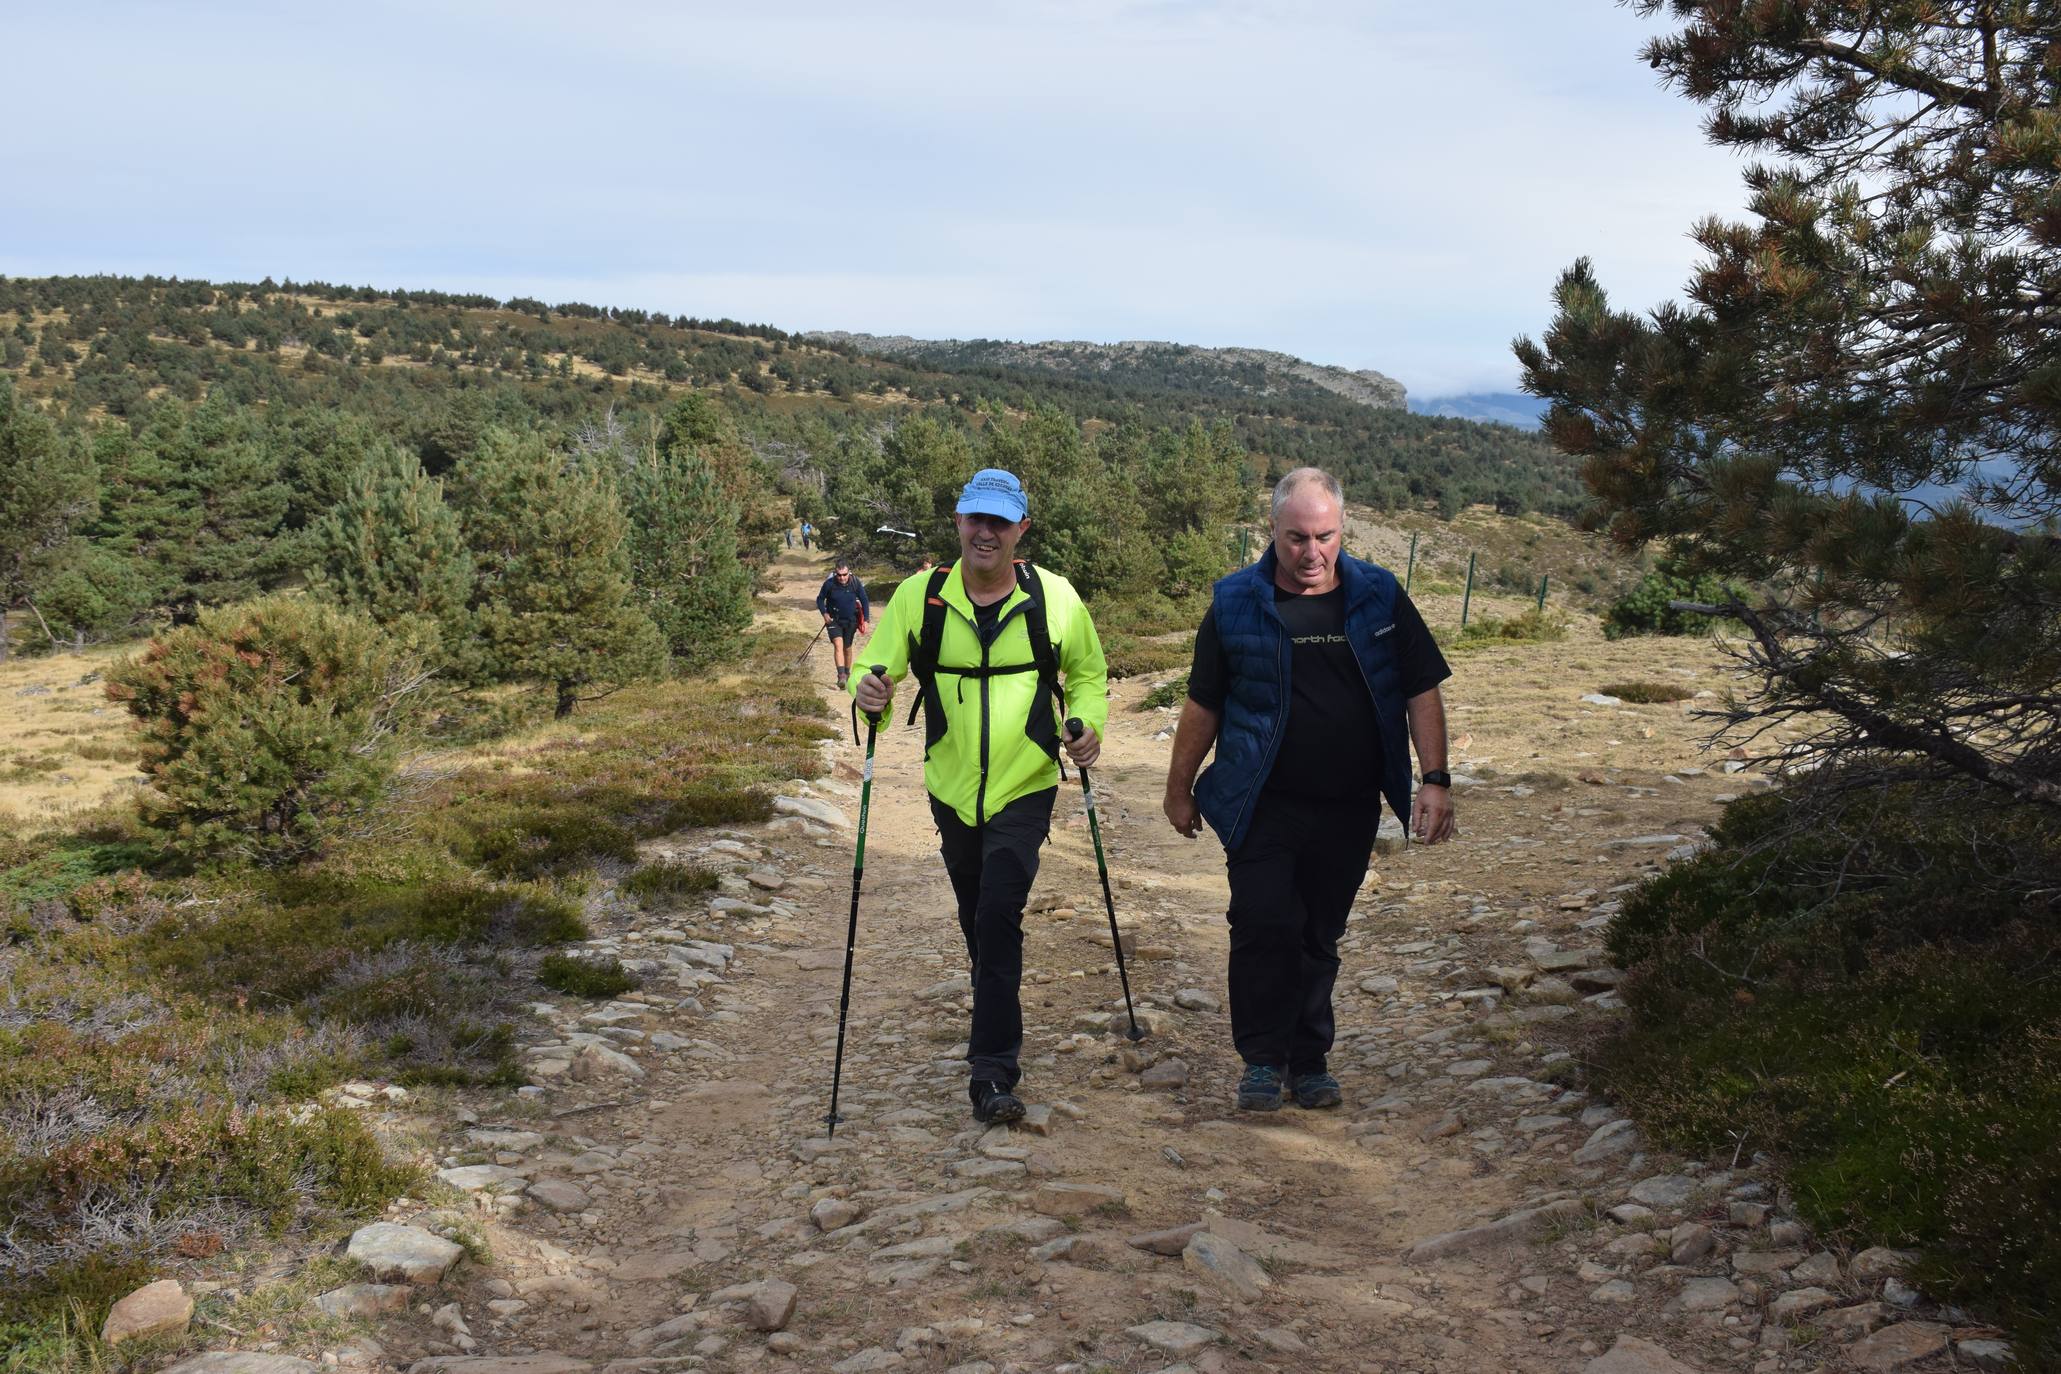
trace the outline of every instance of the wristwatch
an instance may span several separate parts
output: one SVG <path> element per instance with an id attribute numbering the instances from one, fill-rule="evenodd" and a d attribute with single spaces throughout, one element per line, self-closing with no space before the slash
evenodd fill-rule
<path id="1" fill-rule="evenodd" d="M 1452 778 L 1448 771 L 1441 769 L 1427 771 L 1422 775 L 1421 784 L 1428 786 L 1436 786 L 1450 789 L 1452 785 Z"/>

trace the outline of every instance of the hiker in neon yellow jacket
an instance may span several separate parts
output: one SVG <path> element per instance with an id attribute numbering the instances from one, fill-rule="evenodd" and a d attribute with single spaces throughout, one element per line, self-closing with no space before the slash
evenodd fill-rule
<path id="1" fill-rule="evenodd" d="M 913 670 L 921 685 L 926 721 L 925 782 L 973 971 L 974 1006 L 968 1053 L 974 1114 L 981 1122 L 1016 1121 L 1026 1110 L 1013 1091 L 1020 1078 L 1022 914 L 1049 827 L 1059 777 L 1058 750 L 1083 767 L 1096 763 L 1107 713 L 1105 657 L 1090 616 L 1073 587 L 1059 574 L 1014 562 L 1015 547 L 1029 525 L 1027 499 L 1014 475 L 992 468 L 975 474 L 965 487 L 955 515 L 962 557 L 947 568 L 904 580 L 877 621 L 868 659 L 852 676 L 851 691 L 863 711 L 890 711 L 895 685 Z M 1085 728 L 1079 740 L 1064 739 L 1061 721 L 1078 716 Z M 869 671 L 876 663 L 888 669 L 885 683 Z"/>

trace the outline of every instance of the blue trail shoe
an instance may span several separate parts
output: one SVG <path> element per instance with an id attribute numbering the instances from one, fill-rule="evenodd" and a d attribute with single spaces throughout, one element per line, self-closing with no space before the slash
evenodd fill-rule
<path id="1" fill-rule="evenodd" d="M 1292 1079 L 1291 1092 L 1297 1105 L 1306 1109 L 1332 1108 L 1342 1104 L 1342 1089 L 1337 1079 L 1327 1072 L 1315 1072 L 1297 1075 Z"/>
<path id="2" fill-rule="evenodd" d="M 1252 1111 L 1276 1111 L 1282 1106 L 1283 1078 L 1281 1070 L 1261 1065 L 1247 1065 L 1238 1085 L 1236 1105 L 1239 1110 Z"/>

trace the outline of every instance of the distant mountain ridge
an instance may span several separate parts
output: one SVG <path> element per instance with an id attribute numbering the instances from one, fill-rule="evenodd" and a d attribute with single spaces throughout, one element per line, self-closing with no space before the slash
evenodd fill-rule
<path id="1" fill-rule="evenodd" d="M 1470 393 L 1424 399 L 1412 398 L 1408 405 L 1412 413 L 1464 419 L 1480 422 L 1502 424 L 1525 430 L 1540 429 L 1547 404 L 1544 400 L 1522 393 Z"/>
<path id="2" fill-rule="evenodd" d="M 1086 341 L 931 340 L 840 331 L 808 331 L 802 338 L 880 356 L 910 358 L 952 367 L 986 366 L 1051 371 L 1083 377 L 1119 373 L 1198 373 L 1211 384 L 1267 396 L 1277 389 L 1284 378 L 1307 383 L 1363 405 L 1383 409 L 1408 409 L 1404 384 L 1374 370 L 1354 370 L 1314 363 L 1287 354 L 1254 348 L 1213 348 L 1150 340 L 1128 340 L 1105 344 Z"/>

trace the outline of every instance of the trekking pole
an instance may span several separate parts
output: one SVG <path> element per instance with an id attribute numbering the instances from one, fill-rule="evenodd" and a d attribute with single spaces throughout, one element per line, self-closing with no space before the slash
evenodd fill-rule
<path id="1" fill-rule="evenodd" d="M 827 1119 L 829 1137 L 834 1139 L 835 1126 L 840 1122 L 837 1109 L 855 950 L 865 842 L 870 804 L 876 734 L 880 716 L 874 712 L 867 712 L 866 750 L 858 818 L 850 911 L 845 955 L 830 1109 Z M 885 665 L 874 665 L 871 671 L 876 677 L 885 678 Z"/>
<path id="2" fill-rule="evenodd" d="M 813 650 L 814 643 L 821 639 L 828 625 L 819 626 L 815 635 L 802 652 L 796 659 L 797 664 L 806 659 Z"/>
<path id="3" fill-rule="evenodd" d="M 1078 765 L 1101 885 L 1109 918 L 1113 945 L 1129 1023 L 1127 1037 L 1134 1042 L 1141 1040 L 1145 1033 L 1137 1024 L 1131 995 L 1100 831 L 1095 799 L 1087 767 Z M 1083 724 L 1079 718 L 1068 718 L 1066 728 L 1070 739 L 1078 739 L 1083 733 Z"/>

